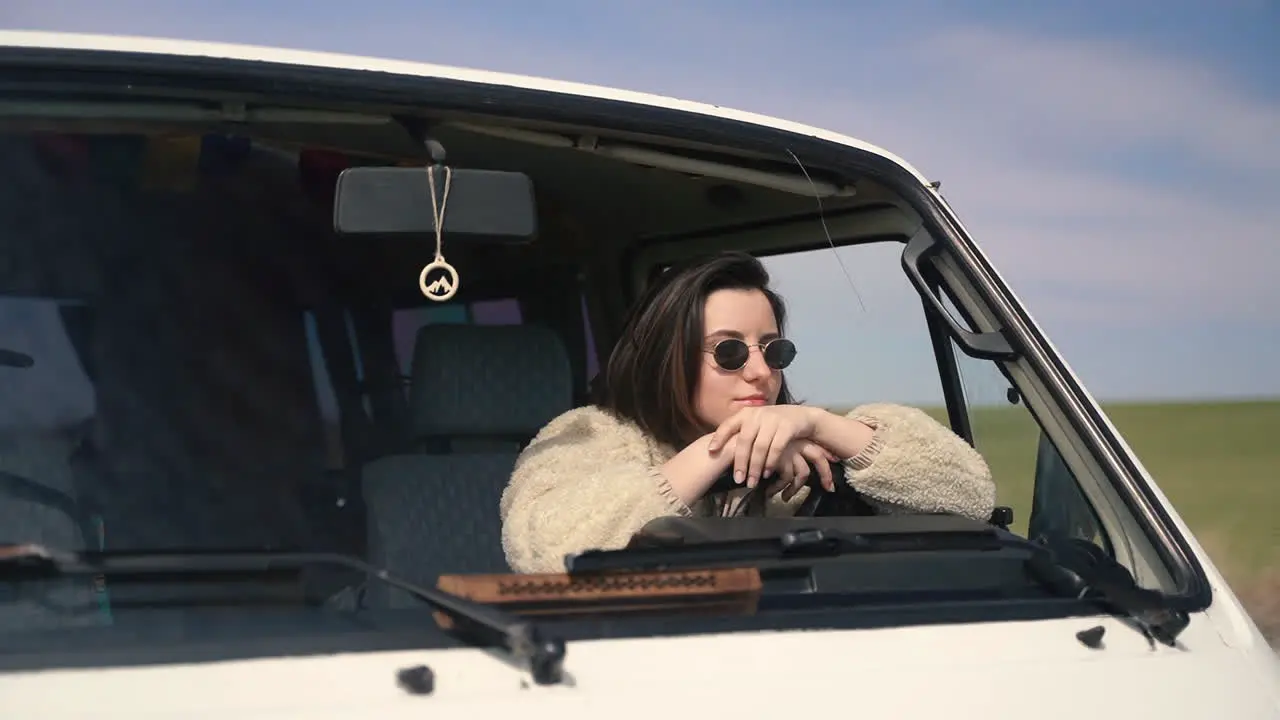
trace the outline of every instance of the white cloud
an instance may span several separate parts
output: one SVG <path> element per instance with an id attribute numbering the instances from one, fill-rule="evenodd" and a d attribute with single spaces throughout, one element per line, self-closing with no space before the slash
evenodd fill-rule
<path id="1" fill-rule="evenodd" d="M 1038 283 L 1073 283 L 1082 292 L 1066 303 L 1085 302 L 1089 292 L 1138 292 L 1134 305 L 1108 310 L 1109 322 L 1140 321 L 1147 317 L 1187 313 L 1211 322 L 1216 316 L 1254 313 L 1280 304 L 1273 278 L 1280 265 L 1280 246 L 1275 242 L 1280 215 L 1275 209 L 1240 206 L 1191 193 L 1153 190 L 1135 182 L 1114 181 L 1100 174 L 972 168 L 960 190 L 952 194 L 972 231 L 990 248 L 995 261 L 1033 297 Z M 1054 313 L 1081 309 L 1062 306 L 1063 298 L 1048 298 Z"/>
<path id="2" fill-rule="evenodd" d="M 1206 65 L 1180 57 L 1146 53 L 1114 42 L 1022 36 L 975 27 L 945 32 L 920 45 L 919 51 L 930 54 L 935 63 L 934 82 L 952 82 L 977 91 L 970 116 L 1013 141 L 1035 146 L 1050 135 L 1061 143 L 1063 151 L 1077 147 L 1165 143 L 1170 151 L 1195 154 L 1204 162 L 1226 171 L 1280 171 L 1280 106 L 1252 98 L 1237 82 Z"/>

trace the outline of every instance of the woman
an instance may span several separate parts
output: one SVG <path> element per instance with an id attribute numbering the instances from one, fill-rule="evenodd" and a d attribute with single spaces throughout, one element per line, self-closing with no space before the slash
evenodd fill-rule
<path id="1" fill-rule="evenodd" d="M 603 383 L 595 404 L 565 412 L 543 428 L 519 457 L 500 504 L 506 559 L 516 572 L 563 572 L 564 555 L 586 550 L 623 548 L 643 525 L 660 516 L 735 514 L 743 509 L 742 495 L 762 484 L 768 495 L 765 515 L 792 514 L 807 495 L 808 460 L 816 466 L 828 491 L 834 488 L 828 461 L 841 460 L 847 481 L 880 512 L 948 512 L 986 520 L 994 508 L 995 488 L 985 461 L 970 445 L 918 409 L 886 404 L 863 405 L 844 416 L 793 402 L 782 374 L 796 352 L 784 335 L 785 309 L 762 264 L 750 255 L 727 253 L 663 275 L 635 307 L 601 377 Z M 717 498 L 706 492 L 730 468 L 742 489 Z"/>

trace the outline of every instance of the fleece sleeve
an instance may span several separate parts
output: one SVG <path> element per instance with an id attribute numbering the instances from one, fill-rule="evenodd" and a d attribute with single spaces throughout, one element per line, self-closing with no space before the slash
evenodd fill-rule
<path id="1" fill-rule="evenodd" d="M 503 546 L 508 563 L 516 573 L 564 572 L 564 555 L 591 549 L 616 549 L 626 546 L 633 534 L 651 520 L 664 516 L 689 515 L 693 513 L 677 496 L 652 461 L 640 433 L 595 408 L 588 407 L 568 412 L 546 426 L 517 459 L 510 482 L 500 501 Z"/>
<path id="2" fill-rule="evenodd" d="M 956 434 L 920 409 L 883 403 L 859 406 L 846 415 L 869 425 L 874 431 L 873 441 L 858 455 L 843 461 L 847 481 L 881 512 L 951 513 L 986 521 L 993 511 L 996 499 L 996 489 L 986 462 L 976 450 Z"/>

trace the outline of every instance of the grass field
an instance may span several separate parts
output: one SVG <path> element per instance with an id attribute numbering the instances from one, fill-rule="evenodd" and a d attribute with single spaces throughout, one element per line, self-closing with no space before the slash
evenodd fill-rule
<path id="1" fill-rule="evenodd" d="M 1280 641 L 1280 401 L 1185 404 L 1104 404 L 1105 410 L 1165 494 L 1204 545 L 1274 644 Z M 1015 531 L 1024 532 L 1031 507 L 1031 488 L 1035 468 L 1038 428 L 1022 407 L 978 409 L 972 414 L 976 444 L 988 462 L 999 489 L 999 503 L 1015 508 Z M 945 410 L 930 409 L 930 413 L 945 423 Z"/>

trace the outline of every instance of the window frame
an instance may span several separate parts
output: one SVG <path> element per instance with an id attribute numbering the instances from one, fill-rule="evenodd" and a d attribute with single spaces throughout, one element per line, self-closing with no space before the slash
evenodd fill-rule
<path id="1" fill-rule="evenodd" d="M 1021 390 L 1006 364 L 994 359 L 981 358 L 967 351 L 952 337 L 934 305 L 921 298 L 941 352 L 945 353 L 949 362 L 949 370 L 942 370 L 943 360 L 939 359 L 940 369 L 953 379 L 956 386 L 956 396 L 965 407 L 959 415 L 965 424 L 963 434 L 953 426 L 954 430 L 980 451 L 973 429 L 956 350 L 977 361 L 991 363 L 1018 396 L 1016 404 L 1024 408 L 1038 429 L 1035 465 L 1032 469 L 1032 504 L 1027 510 L 1028 531 L 1035 526 L 1040 486 L 1040 465 L 1041 447 L 1045 442 L 1052 448 L 1060 464 L 1070 475 L 1093 525 L 1101 537 L 1102 547 L 1111 557 L 1116 557 L 1115 544 L 1096 503 L 1081 486 L 1080 481 L 1050 436 L 1038 410 L 1026 401 Z M 975 313 L 959 301 L 958 294 L 943 282 L 940 270 L 931 262 L 920 267 L 928 289 L 959 314 L 958 320 L 964 329 L 974 333 L 984 331 Z"/>
<path id="2" fill-rule="evenodd" d="M 1162 547 L 1149 534 L 1140 517 L 1129 507 L 1096 458 L 1084 445 L 1085 439 L 1070 426 L 1070 421 L 1050 397 L 1049 391 L 1023 357 L 1010 360 L 992 360 L 1019 395 L 1021 403 L 1040 427 L 1041 432 L 1056 449 L 1065 467 L 1071 472 L 1082 495 L 1097 517 L 1099 530 L 1106 538 L 1116 560 L 1131 571 L 1140 585 L 1169 593 L 1175 586 L 1171 565 L 1164 560 Z M 958 320 L 976 332 L 1005 332 L 955 256 L 944 247 L 930 264 L 940 280 L 939 288 L 960 314 Z"/>

